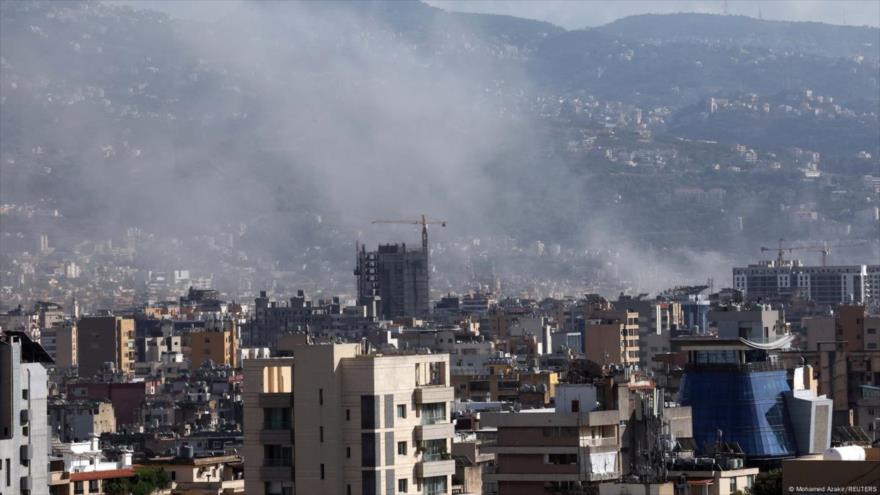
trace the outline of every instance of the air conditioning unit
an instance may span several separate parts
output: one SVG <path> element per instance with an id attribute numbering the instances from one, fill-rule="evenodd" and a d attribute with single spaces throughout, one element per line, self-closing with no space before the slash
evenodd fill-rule
<path id="1" fill-rule="evenodd" d="M 26 476 L 22 476 L 21 478 L 20 476 L 20 488 L 23 492 L 25 490 L 29 491 L 32 490 L 32 480 L 30 477 Z"/>
<path id="2" fill-rule="evenodd" d="M 20 448 L 20 457 L 21 461 L 29 461 L 31 458 L 31 447 L 28 443 L 27 445 L 21 445 Z"/>
<path id="3" fill-rule="evenodd" d="M 24 409 L 20 410 L 20 424 L 25 425 L 29 423 L 30 415 L 30 410 L 28 409 Z"/>

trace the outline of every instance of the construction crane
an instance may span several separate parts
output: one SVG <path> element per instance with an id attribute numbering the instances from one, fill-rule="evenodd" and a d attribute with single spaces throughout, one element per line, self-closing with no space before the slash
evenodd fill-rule
<path id="1" fill-rule="evenodd" d="M 827 266 L 827 256 L 832 252 L 832 248 L 853 247 L 864 244 L 866 241 L 857 241 L 834 243 L 825 242 L 820 245 L 788 246 L 784 246 L 784 239 L 779 239 L 779 244 L 778 248 L 760 247 L 761 252 L 773 251 L 777 251 L 777 264 L 781 265 L 784 260 L 784 254 L 786 251 L 790 253 L 796 250 L 801 251 L 809 251 L 820 252 L 822 255 L 822 267 Z"/>
<path id="2" fill-rule="evenodd" d="M 777 258 L 777 264 L 781 266 L 784 260 L 784 253 L 787 249 L 790 253 L 795 249 L 793 248 L 784 246 L 784 240 L 785 239 L 781 238 L 777 241 L 779 242 Z M 762 253 L 777 250 L 763 246 L 759 248 Z"/>
<path id="3" fill-rule="evenodd" d="M 827 266 L 827 256 L 832 252 L 832 248 L 851 247 L 862 245 L 866 242 L 864 241 L 851 241 L 853 242 L 828 244 L 827 242 L 820 246 L 811 246 L 806 249 L 820 252 L 822 256 L 822 265 L 823 267 Z"/>
<path id="4" fill-rule="evenodd" d="M 424 213 L 419 220 L 375 220 L 370 223 L 375 224 L 397 224 L 422 225 L 422 247 L 426 257 L 428 253 L 428 225 L 439 225 L 442 227 L 446 227 L 447 223 L 445 220 L 439 220 L 429 221 Z"/>

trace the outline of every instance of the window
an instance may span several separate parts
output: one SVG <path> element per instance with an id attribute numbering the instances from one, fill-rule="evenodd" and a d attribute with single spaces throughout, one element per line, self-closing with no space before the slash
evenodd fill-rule
<path id="1" fill-rule="evenodd" d="M 325 466 L 322 462 L 322 464 L 320 464 L 320 479 L 323 480 L 325 479 Z"/>
<path id="2" fill-rule="evenodd" d="M 89 480 L 89 492 L 92 493 L 97 493 L 99 490 L 98 484 L 98 480 Z"/>
<path id="3" fill-rule="evenodd" d="M 375 401 L 376 397 L 371 395 L 361 395 L 361 429 L 376 429 L 375 407 L 376 403 Z"/>
<path id="4" fill-rule="evenodd" d="M 376 450 L 376 434 L 370 433 L 362 433 L 361 438 L 362 460 L 362 467 L 374 467 L 377 465 Z"/>
<path id="5" fill-rule="evenodd" d="M 402 405 L 397 405 L 397 417 L 400 418 L 406 418 L 406 405 L 404 404 L 400 404 Z"/>
<path id="6" fill-rule="evenodd" d="M 365 495 L 377 495 L 376 484 L 376 471 L 362 471 L 362 485 L 363 489 L 362 494 Z"/>
<path id="7" fill-rule="evenodd" d="M 407 493 L 408 489 L 408 479 L 399 479 L 397 485 L 397 489 L 398 493 Z"/>
<path id="8" fill-rule="evenodd" d="M 287 467 L 292 465 L 293 452 L 292 447 L 279 445 L 264 445 L 264 466 L 273 467 Z"/>
<path id="9" fill-rule="evenodd" d="M 325 427 L 321 426 L 319 428 L 319 440 L 322 444 L 324 441 L 324 428 Z"/>
<path id="10" fill-rule="evenodd" d="M 28 400 L 29 396 L 29 390 L 27 389 L 22 389 L 22 399 L 24 400 Z"/>
<path id="11" fill-rule="evenodd" d="M 544 427 L 542 432 L 544 437 L 572 437 L 577 436 L 577 427 Z"/>
<path id="12" fill-rule="evenodd" d="M 346 420 L 346 421 L 350 421 L 350 409 L 346 409 L 346 414 L 345 412 Z"/>
<path id="13" fill-rule="evenodd" d="M 285 429 L 290 429 L 291 425 L 290 416 L 291 418 L 290 408 L 267 407 L 269 408 L 264 408 L 264 429 L 272 430 Z"/>
<path id="14" fill-rule="evenodd" d="M 350 458 L 351 456 L 351 448 L 347 446 L 346 449 L 346 458 Z"/>
<path id="15" fill-rule="evenodd" d="M 75 481 L 74 484 L 74 494 L 83 494 L 84 492 L 83 482 L 81 481 Z"/>
<path id="16" fill-rule="evenodd" d="M 171 471 L 170 475 L 170 479 L 173 481 L 176 481 L 176 471 Z"/>
<path id="17" fill-rule="evenodd" d="M 578 457 L 577 454 L 548 454 L 546 457 L 545 464 L 566 465 L 573 464 L 577 464 Z"/>
<path id="18" fill-rule="evenodd" d="M 347 485 L 346 488 L 346 495 L 351 495 L 352 493 L 351 489 L 351 485 Z"/>
<path id="19" fill-rule="evenodd" d="M 572 400 L 571 403 L 571 412 L 579 412 L 579 400 Z"/>
<path id="20" fill-rule="evenodd" d="M 318 391 L 319 393 L 319 405 L 323 405 L 323 389 L 321 388 L 320 387 Z"/>
<path id="21" fill-rule="evenodd" d="M 729 480 L 729 490 L 731 494 L 733 494 L 737 491 L 736 484 L 736 477 L 731 477 Z"/>
<path id="22" fill-rule="evenodd" d="M 423 453 L 423 461 L 435 461 L 443 459 L 443 458 L 447 452 L 447 445 L 445 439 L 438 439 L 436 440 L 429 440 L 423 441 L 421 445 Z"/>
<path id="23" fill-rule="evenodd" d="M 407 453 L 407 441 L 397 442 L 397 454 L 400 455 L 406 455 Z"/>
<path id="24" fill-rule="evenodd" d="M 437 403 L 423 404 L 421 408 L 421 423 L 424 425 L 428 425 L 445 422 L 446 414 L 446 404 L 441 402 L 442 403 Z"/>

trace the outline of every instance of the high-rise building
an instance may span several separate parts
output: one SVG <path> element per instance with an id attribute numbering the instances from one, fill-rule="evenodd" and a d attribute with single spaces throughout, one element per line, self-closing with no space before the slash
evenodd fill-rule
<path id="1" fill-rule="evenodd" d="M 131 318 L 115 316 L 94 316 L 81 318 L 77 325 L 77 341 L 78 361 L 79 376 L 84 377 L 89 377 L 103 370 L 105 363 L 113 363 L 117 372 L 129 375 L 134 374 L 135 352 L 135 321 Z"/>
<path id="2" fill-rule="evenodd" d="M 868 266 L 864 265 L 836 266 L 804 266 L 797 260 L 785 260 L 781 261 L 765 261 L 745 267 L 733 267 L 733 278 L 734 288 L 743 292 L 744 297 L 754 300 L 780 300 L 794 298 L 809 300 L 821 305 L 860 304 L 876 296 L 869 294 Z"/>
<path id="3" fill-rule="evenodd" d="M 404 493 L 437 495 L 451 493 L 450 476 L 455 472 L 455 462 L 450 455 L 453 433 L 450 412 L 453 390 L 450 386 L 448 354 L 362 355 L 361 344 L 338 344 L 334 345 L 299 345 L 288 348 L 293 357 L 244 360 L 244 442 L 246 493 L 256 495 L 293 493 L 294 481 L 297 493 L 319 493 L 331 495 Z"/>
<path id="4" fill-rule="evenodd" d="M 196 370 L 209 360 L 218 365 L 227 365 L 235 369 L 239 366 L 238 357 L 239 340 L 237 333 L 237 328 L 233 320 L 219 321 L 214 325 L 189 333 L 190 361 L 192 370 Z"/>
<path id="5" fill-rule="evenodd" d="M 585 354 L 588 360 L 601 364 L 639 364 L 639 314 L 631 311 L 593 310 L 587 314 L 582 341 Z"/>
<path id="6" fill-rule="evenodd" d="M 867 302 L 871 302 L 876 306 L 880 306 L 880 264 L 875 265 L 868 265 L 866 268 L 866 282 Z"/>
<path id="7" fill-rule="evenodd" d="M 370 307 L 375 305 L 378 317 L 385 319 L 401 317 L 423 317 L 429 314 L 429 265 L 426 247 L 420 250 L 407 249 L 406 244 L 379 245 L 376 251 L 367 252 L 364 246 L 360 246 L 355 273 L 357 277 L 358 304 Z"/>
<path id="8" fill-rule="evenodd" d="M 56 323 L 51 326 L 44 329 L 41 333 L 41 344 L 54 361 L 56 368 L 69 368 L 77 366 L 77 325 L 72 321 L 62 321 Z"/>
<path id="9" fill-rule="evenodd" d="M 52 360 L 42 347 L 22 332 L 7 332 L 0 335 L 0 462 L 2 466 L 0 473 L 0 493 L 39 495 L 49 495 L 48 464 L 49 435 L 47 417 L 48 378 L 45 366 Z"/>

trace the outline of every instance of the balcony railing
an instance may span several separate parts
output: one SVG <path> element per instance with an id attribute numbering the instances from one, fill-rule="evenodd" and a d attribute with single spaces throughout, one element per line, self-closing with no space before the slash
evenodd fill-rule
<path id="1" fill-rule="evenodd" d="M 586 438 L 581 440 L 581 445 L 584 447 L 597 447 L 610 446 L 617 445 L 617 437 L 604 437 L 602 438 Z"/>
<path id="2" fill-rule="evenodd" d="M 291 458 L 264 458 L 264 467 L 291 467 L 293 463 Z"/>

